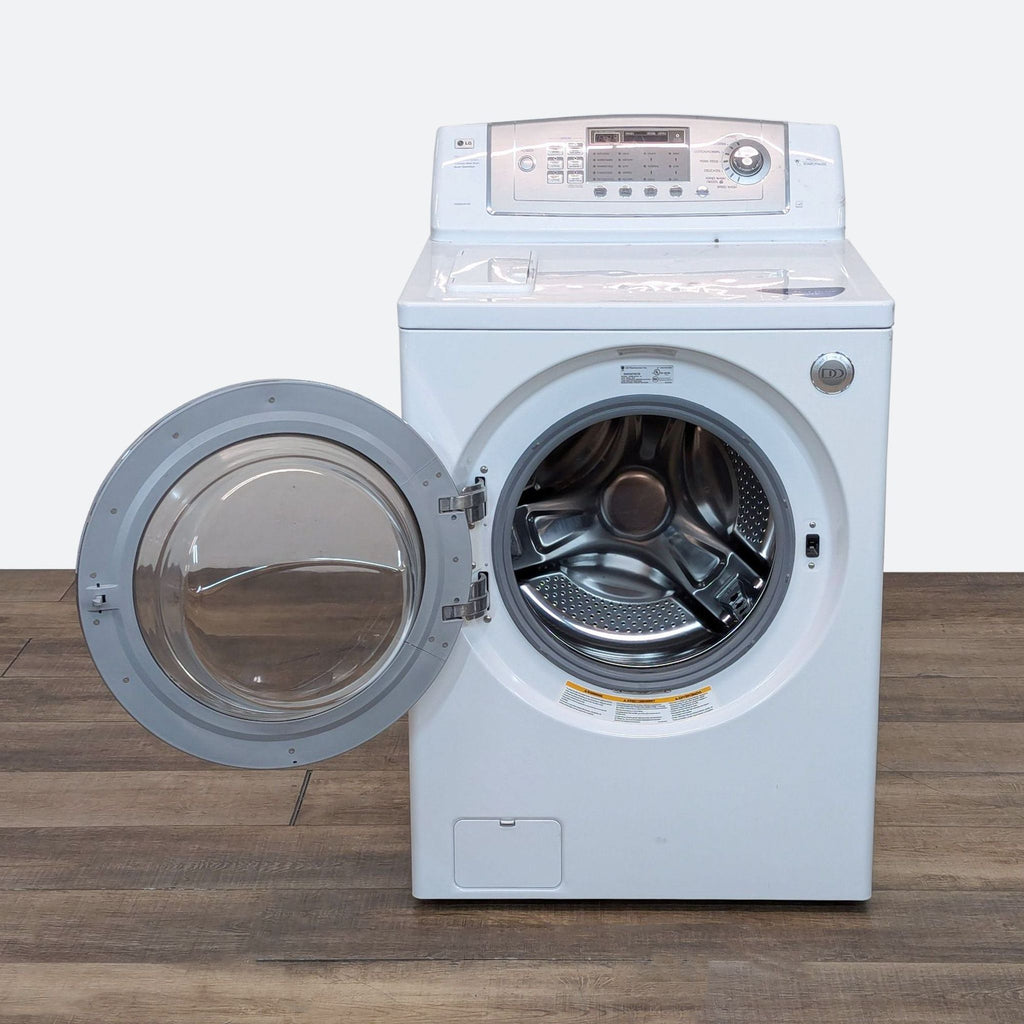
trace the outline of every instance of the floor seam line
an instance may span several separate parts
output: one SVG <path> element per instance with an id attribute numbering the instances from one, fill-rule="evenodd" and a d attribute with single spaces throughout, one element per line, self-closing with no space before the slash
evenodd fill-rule
<path id="1" fill-rule="evenodd" d="M 12 669 L 27 647 L 31 643 L 32 637 L 26 640 L 9 664 L 0 675 L 0 678 L 7 677 L 8 672 Z"/>
<path id="2" fill-rule="evenodd" d="M 312 774 L 312 770 L 307 769 L 298 793 L 296 800 L 288 825 L 293 826 L 296 824 Z"/>

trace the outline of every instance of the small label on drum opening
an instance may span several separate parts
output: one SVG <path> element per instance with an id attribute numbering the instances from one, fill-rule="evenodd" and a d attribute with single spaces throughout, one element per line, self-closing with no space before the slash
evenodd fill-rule
<path id="1" fill-rule="evenodd" d="M 620 384 L 672 384 L 674 377 L 674 366 L 670 364 L 620 364 Z"/>
<path id="2" fill-rule="evenodd" d="M 615 695 L 593 690 L 568 680 L 558 703 L 588 716 L 608 721 L 638 723 L 671 723 L 694 717 L 713 710 L 712 687 L 708 685 L 682 693 L 647 697 Z"/>

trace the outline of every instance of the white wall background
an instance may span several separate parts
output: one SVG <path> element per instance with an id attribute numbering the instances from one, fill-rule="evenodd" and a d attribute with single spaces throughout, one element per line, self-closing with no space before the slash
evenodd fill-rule
<path id="1" fill-rule="evenodd" d="M 525 3 L 374 4 L 291 2 L 60 3 L 24 0 L 0 6 L 0 567 L 72 566 L 81 524 L 100 480 L 126 445 L 162 413 L 200 393 L 238 380 L 282 376 L 332 381 L 399 408 L 395 299 L 427 233 L 433 133 L 438 124 L 591 113 L 674 112 L 836 122 L 844 138 L 849 234 L 897 301 L 887 555 L 889 570 L 1022 570 L 1020 454 L 1024 349 L 1019 315 L 1024 168 L 1016 35 L 994 1 L 963 6 L 878 3 Z"/>

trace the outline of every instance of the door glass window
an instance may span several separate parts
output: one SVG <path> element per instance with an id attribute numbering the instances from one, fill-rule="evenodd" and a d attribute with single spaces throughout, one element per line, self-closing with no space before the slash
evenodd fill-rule
<path id="1" fill-rule="evenodd" d="M 145 641 L 157 662 L 176 685 L 206 706 L 249 720 L 291 720 L 304 718 L 337 707 L 366 687 L 385 669 L 405 638 L 420 601 L 423 575 L 423 546 L 413 514 L 396 484 L 371 461 L 344 446 L 318 438 L 292 435 L 272 435 L 237 442 L 200 461 L 179 478 L 158 504 L 143 532 L 133 575 L 137 616 Z"/>

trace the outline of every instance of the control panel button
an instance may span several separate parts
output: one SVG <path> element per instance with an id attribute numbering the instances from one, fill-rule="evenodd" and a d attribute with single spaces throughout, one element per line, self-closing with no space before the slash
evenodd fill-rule
<path id="1" fill-rule="evenodd" d="M 697 196 L 701 198 L 705 198 L 709 196 L 710 192 L 709 188 L 705 186 L 701 186 L 696 189 Z"/>
<path id="2" fill-rule="evenodd" d="M 520 169 L 525 172 L 530 172 L 534 170 L 536 166 L 536 161 L 531 155 L 524 155 L 519 158 L 518 165 Z"/>
<path id="3" fill-rule="evenodd" d="M 567 175 L 567 182 L 570 184 L 582 184 L 584 181 L 584 174 L 581 172 L 569 172 Z"/>
<path id="4" fill-rule="evenodd" d="M 583 170 L 584 164 L 583 158 L 577 157 L 569 156 L 567 163 L 567 168 L 570 170 Z"/>
<path id="5" fill-rule="evenodd" d="M 564 165 L 562 157 L 548 157 L 547 162 L 547 170 L 562 170 Z"/>
<path id="6" fill-rule="evenodd" d="M 631 196 L 633 191 L 631 186 L 621 186 L 619 189 L 619 196 L 627 198 Z"/>
<path id="7" fill-rule="evenodd" d="M 603 198 L 607 195 L 608 189 L 604 186 L 596 186 L 593 190 L 594 197 Z"/>
<path id="8" fill-rule="evenodd" d="M 644 195 L 649 198 L 657 197 L 658 192 L 657 187 L 653 186 L 646 186 L 644 189 Z"/>
<path id="9" fill-rule="evenodd" d="M 561 184 L 564 180 L 564 176 L 562 172 L 555 172 L 549 171 L 547 174 L 547 184 Z"/>
<path id="10" fill-rule="evenodd" d="M 670 187 L 670 196 L 674 198 L 678 198 L 682 196 L 682 189 L 679 185 Z"/>
<path id="11" fill-rule="evenodd" d="M 817 389 L 826 394 L 838 394 L 846 390 L 852 382 L 854 377 L 854 366 L 848 356 L 840 352 L 828 352 L 819 356 L 812 365 L 810 374 L 812 382 Z"/>

